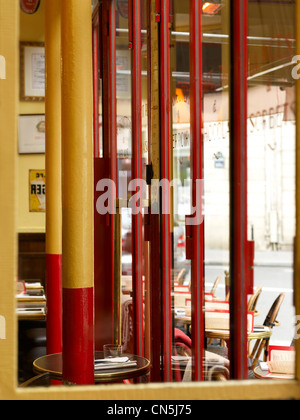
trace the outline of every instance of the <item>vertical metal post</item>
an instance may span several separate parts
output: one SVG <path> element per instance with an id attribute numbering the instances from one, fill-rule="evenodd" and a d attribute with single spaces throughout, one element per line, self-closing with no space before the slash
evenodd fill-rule
<path id="1" fill-rule="evenodd" d="M 100 65 L 99 57 L 100 51 L 100 39 L 99 20 L 100 18 L 99 13 L 99 9 L 98 7 L 93 23 L 93 72 L 94 100 L 94 120 L 93 124 L 94 134 L 94 158 L 100 158 L 99 141 L 99 87 Z"/>
<path id="2" fill-rule="evenodd" d="M 120 215 L 117 203 L 110 199 L 111 205 L 107 215 L 98 214 L 94 208 L 95 226 L 95 340 L 96 350 L 102 350 L 104 344 L 115 342 L 120 343 L 120 273 L 120 244 L 117 236 L 120 226 Z M 118 183 L 117 172 L 117 127 L 116 123 L 117 117 L 116 94 L 116 7 L 115 0 L 105 0 L 99 5 L 100 43 L 101 56 L 99 61 L 100 71 L 102 78 L 102 99 L 103 103 L 102 110 L 103 138 L 103 158 L 95 157 L 95 187 L 101 179 L 109 179 L 113 182 L 117 192 Z M 96 187 L 95 198 L 96 203 L 98 193 Z"/>
<path id="3" fill-rule="evenodd" d="M 47 0 L 45 3 L 45 44 L 46 78 L 45 112 L 46 118 L 46 163 L 47 185 L 46 220 L 46 279 L 47 313 L 46 319 L 47 331 L 47 354 L 62 353 L 62 239 L 62 214 L 61 191 L 61 2 L 58 0 Z"/>
<path id="4" fill-rule="evenodd" d="M 109 55 L 110 59 L 109 64 L 109 147 L 110 153 L 109 157 L 110 165 L 110 179 L 113 181 L 116 188 L 116 193 L 118 197 L 118 180 L 117 157 L 117 80 L 116 70 L 117 66 L 116 61 L 116 0 L 110 0 L 108 7 L 108 20 L 109 24 L 108 28 L 109 34 Z M 121 260 L 117 260 L 120 256 L 118 250 L 120 250 L 117 233 L 121 234 L 121 228 L 116 230 L 116 227 L 120 226 L 120 209 L 117 209 L 117 214 L 114 214 L 114 209 L 112 208 L 110 212 L 111 242 L 111 248 L 113 262 L 112 269 L 112 276 L 111 280 L 114 288 L 113 308 L 114 316 L 113 337 L 116 344 L 120 344 L 120 330 L 119 326 L 120 322 L 120 297 L 119 293 L 121 286 L 120 270 L 118 268 Z"/>
<path id="5" fill-rule="evenodd" d="M 160 106 L 159 83 L 160 68 L 159 65 L 159 25 L 157 17 L 160 12 L 157 7 L 157 0 L 147 0 L 148 18 L 148 42 L 147 46 L 148 60 L 148 106 L 149 110 L 148 115 L 149 161 L 152 167 L 152 178 L 156 180 L 160 179 Z M 161 246 L 160 239 L 160 218 L 158 210 L 159 202 L 157 194 L 155 203 L 151 201 L 151 208 L 149 216 L 149 231 L 150 253 L 150 294 L 151 316 L 151 360 L 152 364 L 151 375 L 151 381 L 158 382 L 162 381 L 161 372 L 162 327 L 162 299 L 160 268 L 161 264 L 160 255 L 160 250 Z M 155 187 L 151 187 L 151 199 L 153 198 Z"/>
<path id="6" fill-rule="evenodd" d="M 65 0 L 62 4 L 62 153 L 62 174 L 63 244 L 63 379 L 65 383 L 82 385 L 94 383 L 94 302 L 93 273 L 94 269 L 93 260 L 93 144 L 92 57 L 92 31 L 91 4 L 89 0 Z"/>
<path id="7" fill-rule="evenodd" d="M 191 283 L 192 305 L 192 343 L 193 365 L 193 381 L 200 381 L 204 379 L 203 370 L 204 348 L 204 329 L 205 325 L 204 320 L 204 222 L 202 216 L 202 200 L 199 196 L 202 192 L 202 188 L 199 187 L 203 181 L 203 141 L 202 128 L 203 124 L 202 111 L 202 4 L 202 0 L 190 0 L 190 51 L 191 75 L 190 88 L 191 114 L 192 164 L 192 189 L 193 205 L 197 213 L 195 223 L 192 227 L 192 278 Z"/>
<path id="8" fill-rule="evenodd" d="M 140 0 L 129 0 L 131 3 L 130 12 L 132 15 L 129 21 L 133 26 L 129 29 L 130 37 L 129 41 L 132 51 L 132 64 L 131 68 L 132 82 L 132 160 L 132 180 L 136 180 L 135 184 L 140 193 L 140 209 L 142 209 L 142 182 L 143 177 L 142 166 L 142 138 L 141 115 L 141 106 L 142 102 L 141 97 L 141 4 Z M 133 279 L 133 297 L 134 319 L 135 353 L 140 356 L 144 356 L 144 311 L 143 307 L 144 303 L 143 288 L 143 215 L 138 209 L 133 209 L 132 220 L 132 243 L 133 263 L 132 267 Z"/>
<path id="9" fill-rule="evenodd" d="M 230 14 L 231 20 L 231 39 L 230 43 L 231 53 L 230 107 L 231 117 L 230 166 L 230 183 L 231 189 L 230 204 L 231 208 L 230 221 L 230 270 L 231 284 L 230 289 L 231 335 L 231 373 L 232 379 L 248 379 L 247 353 L 247 262 L 248 258 L 247 247 L 247 38 L 248 16 L 248 0 L 233 0 L 231 4 Z"/>
<path id="10" fill-rule="evenodd" d="M 115 182 L 116 190 L 118 185 L 117 162 L 117 92 L 117 80 L 116 70 L 117 66 L 116 61 L 116 0 L 110 0 L 108 7 L 109 39 L 109 55 L 110 59 L 109 68 L 109 80 L 110 94 L 109 99 L 110 103 L 109 108 L 109 118 L 110 126 L 109 124 L 110 138 L 109 136 L 110 144 L 110 167 L 111 179 Z"/>
<path id="11" fill-rule="evenodd" d="M 170 0 L 161 0 L 160 11 L 160 94 L 160 99 L 161 147 L 160 153 L 161 159 L 161 180 L 171 182 L 171 147 L 170 124 L 171 103 L 170 84 Z M 167 204 L 168 211 L 167 214 L 161 214 L 161 259 L 162 281 L 162 309 L 163 313 L 162 326 L 162 336 L 163 334 L 162 344 L 163 378 L 165 382 L 172 382 L 172 367 L 171 363 L 173 331 L 172 322 L 172 303 L 171 294 L 172 290 L 171 279 L 171 217 L 170 213 L 171 205 L 171 194 L 168 188 L 162 190 L 163 199 Z"/>

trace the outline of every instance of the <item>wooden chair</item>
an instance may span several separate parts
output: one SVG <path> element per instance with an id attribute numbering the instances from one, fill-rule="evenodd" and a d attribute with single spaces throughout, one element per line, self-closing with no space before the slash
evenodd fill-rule
<path id="1" fill-rule="evenodd" d="M 171 272 L 173 284 L 177 284 L 181 285 L 183 284 L 186 271 L 186 269 L 185 268 L 181 269 L 172 269 L 172 274 Z"/>
<path id="2" fill-rule="evenodd" d="M 212 288 L 210 293 L 212 294 L 214 298 L 216 297 L 215 294 L 218 286 L 221 280 L 221 276 L 218 276 L 215 281 Z"/>
<path id="3" fill-rule="evenodd" d="M 281 293 L 274 302 L 269 311 L 263 325 L 272 329 L 276 326 L 278 326 L 281 324 L 277 321 L 277 317 L 280 309 L 285 297 L 285 293 Z M 264 348 L 264 361 L 266 362 L 268 359 L 268 355 L 270 338 L 264 339 L 257 340 L 251 354 L 249 358 L 253 360 L 252 364 L 251 369 L 255 368 L 259 360 L 261 353 Z"/>
<path id="4" fill-rule="evenodd" d="M 248 311 L 255 312 L 256 317 L 259 314 L 256 308 L 257 306 L 258 300 L 261 294 L 262 290 L 262 286 L 259 286 L 256 290 L 255 292 L 250 298 L 248 302 Z"/>
<path id="5" fill-rule="evenodd" d="M 183 284 L 185 274 L 186 270 L 183 268 L 179 273 L 176 279 L 176 280 L 178 283 L 179 284 Z"/>
<path id="6" fill-rule="evenodd" d="M 40 387 L 48 387 L 51 385 L 51 381 L 50 374 L 48 373 L 46 373 L 32 378 L 20 385 L 21 387 L 21 388 Z"/>
<path id="7" fill-rule="evenodd" d="M 134 317 L 133 310 L 133 302 L 132 298 L 125 300 L 122 304 L 122 329 L 121 327 L 122 335 L 122 340 L 123 350 L 127 353 L 133 354 L 134 352 L 133 321 Z"/>
<path id="8" fill-rule="evenodd" d="M 216 298 L 215 293 L 219 284 L 221 280 L 221 276 L 218 276 L 216 279 L 210 292 L 211 295 L 212 293 L 213 298 Z M 209 346 L 212 343 L 213 339 L 210 339 L 208 343 Z"/>
<path id="9" fill-rule="evenodd" d="M 225 382 L 229 380 L 230 378 L 230 372 L 228 368 L 224 366 L 213 366 L 213 367 L 209 369 L 206 376 L 206 380 L 209 381 L 221 381 Z"/>
<path id="10" fill-rule="evenodd" d="M 254 294 L 250 297 L 248 304 L 248 311 L 252 311 L 256 313 L 257 316 L 259 313 L 256 309 L 257 303 L 259 298 L 262 291 L 262 287 L 260 285 L 256 290 Z M 230 292 L 228 292 L 226 296 L 225 302 L 230 300 Z"/>
<path id="11" fill-rule="evenodd" d="M 258 316 L 259 314 L 259 313 L 256 308 L 257 306 L 258 300 L 261 294 L 262 290 L 262 286 L 259 286 L 256 290 L 255 292 L 250 298 L 248 302 L 248 311 L 254 312 L 255 316 Z M 250 342 L 249 340 L 248 347 L 248 357 L 250 357 L 251 350 L 250 346 Z"/>
<path id="12" fill-rule="evenodd" d="M 180 382 L 192 382 L 192 341 L 185 333 L 178 329 L 174 329 L 174 341 L 175 339 L 174 351 L 176 356 L 179 355 L 184 356 L 188 361 L 184 369 L 180 370 L 178 361 L 174 371 L 175 381 Z M 230 379 L 229 371 L 230 367 L 230 363 L 228 359 L 214 353 L 205 350 L 204 370 L 205 380 L 210 381 L 226 381 Z"/>

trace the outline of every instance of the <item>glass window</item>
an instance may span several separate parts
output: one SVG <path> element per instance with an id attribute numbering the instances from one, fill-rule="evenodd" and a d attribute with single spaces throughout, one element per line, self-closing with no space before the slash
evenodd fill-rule
<path id="1" fill-rule="evenodd" d="M 295 227 L 296 98 L 293 59 L 296 53 L 294 20 L 295 2 L 265 2 L 249 0 L 248 5 L 247 128 L 247 239 L 254 243 L 254 282 L 251 293 L 247 291 L 247 340 L 248 375 L 249 379 L 282 378 L 293 378 L 295 365 L 295 320 L 293 270 Z M 132 105 L 135 92 L 132 88 L 132 50 L 130 46 L 130 1 L 116 1 L 116 106 L 118 185 L 118 222 L 114 234 L 122 249 L 114 263 L 121 271 L 115 277 L 120 283 L 120 303 L 116 328 L 120 327 L 124 356 L 135 353 L 137 346 L 137 337 L 143 341 L 143 357 L 158 365 L 163 382 L 161 363 L 164 357 L 163 338 L 166 312 L 161 295 L 164 288 L 160 254 L 154 246 L 163 244 L 160 224 L 148 226 L 150 205 L 148 184 L 151 176 L 152 151 L 162 139 L 153 137 L 150 114 L 159 111 L 149 105 L 154 90 L 163 94 L 163 86 L 150 68 L 149 33 L 148 0 L 141 0 L 141 66 L 139 75 L 141 80 L 141 142 L 142 180 L 145 186 L 142 204 L 142 239 L 139 259 L 134 260 L 134 218 L 130 202 L 132 194 L 129 185 L 133 178 L 133 166 L 137 159 L 135 154 Z M 204 299 L 196 304 L 204 314 L 204 351 L 203 368 L 205 381 L 228 381 L 231 377 L 230 348 L 233 342 L 232 331 L 238 334 L 237 325 L 230 324 L 231 285 L 230 226 L 232 183 L 230 176 L 231 128 L 232 113 L 240 113 L 239 109 L 229 109 L 232 90 L 231 69 L 232 59 L 230 55 L 231 37 L 229 0 L 202 2 L 202 103 L 198 112 L 202 113 L 203 181 L 204 249 Z M 191 9 L 188 1 L 172 0 L 170 12 L 170 124 L 170 151 L 172 194 L 170 239 L 172 243 L 171 262 L 171 289 L 169 298 L 172 303 L 172 344 L 170 352 L 172 382 L 193 382 L 193 348 L 200 352 L 201 343 L 192 343 L 192 324 L 194 305 L 192 264 L 189 256 L 193 243 L 187 229 L 187 217 L 192 216 L 193 162 L 191 79 Z M 103 88 L 109 79 L 108 74 L 101 74 L 100 70 L 103 51 L 100 47 L 101 18 L 95 27 L 94 38 L 95 125 L 94 130 L 98 131 L 95 146 L 96 156 L 104 159 L 104 147 L 107 143 L 108 123 Z M 136 268 L 133 261 L 142 265 L 142 302 L 135 300 L 141 308 L 143 327 L 137 336 L 134 297 L 136 292 L 133 277 Z M 152 264 L 158 264 L 160 290 L 152 291 Z M 32 296 L 44 298 L 43 290 L 36 285 L 31 291 Z M 150 335 L 154 321 L 161 329 L 154 338 Z M 19 302 L 24 301 L 23 284 L 19 283 Z M 152 382 L 151 374 L 138 381 Z M 159 168 L 165 156 L 156 156 Z M 155 340 L 155 351 L 160 350 L 159 358 L 152 353 Z M 161 23 L 157 15 L 157 29 Z M 155 133 L 159 138 L 160 126 Z M 103 127 L 106 123 L 106 135 Z"/>
<path id="2" fill-rule="evenodd" d="M 261 285 L 262 291 L 258 303 L 255 324 L 266 324 L 266 317 L 275 301 L 281 294 L 282 300 L 273 311 L 279 310 L 270 341 L 270 349 L 267 358 L 284 357 L 285 352 L 273 351 L 273 347 L 279 346 L 282 350 L 286 350 L 286 357 L 294 361 L 294 354 L 288 351 L 294 344 L 295 307 L 294 309 L 293 257 L 295 230 L 295 134 L 295 81 L 292 76 L 292 59 L 295 54 L 295 26 L 294 22 L 295 4 L 287 2 L 265 3 L 249 1 L 248 74 L 248 235 L 255 243 L 255 257 L 254 280 L 255 291 Z M 268 376 L 268 372 L 262 372 L 259 365 L 254 372 L 258 376 Z M 294 363 L 290 363 L 289 374 L 294 377 Z M 259 360 L 264 360 L 264 352 L 259 355 Z M 274 375 L 281 373 L 275 368 Z"/>

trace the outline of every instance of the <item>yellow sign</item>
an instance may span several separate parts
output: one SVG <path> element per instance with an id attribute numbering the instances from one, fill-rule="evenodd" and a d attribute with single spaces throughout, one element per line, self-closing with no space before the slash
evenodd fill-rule
<path id="1" fill-rule="evenodd" d="M 30 212 L 46 212 L 46 207 L 45 174 L 45 170 L 30 170 L 29 179 L 29 192 Z"/>

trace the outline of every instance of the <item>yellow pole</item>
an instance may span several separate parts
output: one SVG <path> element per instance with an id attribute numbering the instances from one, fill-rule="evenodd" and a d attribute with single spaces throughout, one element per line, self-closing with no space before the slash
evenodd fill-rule
<path id="1" fill-rule="evenodd" d="M 17 168 L 18 108 L 18 83 L 19 77 L 18 73 L 19 17 L 19 2 L 0 0 L 0 53 L 4 72 L 0 81 L 0 194 L 1 198 L 0 203 L 0 261 L 0 316 L 1 320 L 0 343 L 0 396 L 5 390 L 7 395 L 17 388 L 17 353 L 18 345 L 17 341 L 18 331 L 16 317 L 16 301 L 15 297 L 16 289 L 17 263 L 17 223 L 16 214 L 18 206 L 17 199 Z"/>
<path id="2" fill-rule="evenodd" d="M 62 349 L 62 229 L 61 183 L 61 0 L 46 0 L 45 5 L 45 44 L 46 78 L 45 112 L 46 116 L 46 180 L 47 184 L 46 217 L 46 279 L 47 301 L 47 350 L 48 354 L 60 353 Z"/>
<path id="3" fill-rule="evenodd" d="M 300 313 L 300 82 L 299 78 L 296 82 L 296 228 L 295 251 L 295 265 L 294 269 L 295 289 L 295 301 L 296 313 L 299 317 Z M 295 20 L 296 42 L 296 55 L 300 55 L 300 26 L 298 20 L 299 15 L 300 11 L 300 0 L 296 0 Z M 296 376 L 297 380 L 300 380 L 300 339 L 295 340 L 296 346 L 297 355 L 296 372 Z"/>
<path id="4" fill-rule="evenodd" d="M 94 332 L 93 289 L 93 240 L 93 109 L 92 68 L 92 27 L 91 4 L 90 0 L 63 0 L 62 5 L 62 143 L 62 171 L 63 249 L 63 378 L 66 383 L 81 384 L 94 383 Z"/>

